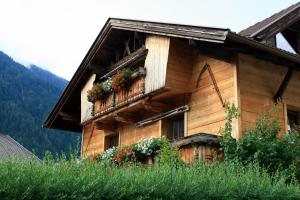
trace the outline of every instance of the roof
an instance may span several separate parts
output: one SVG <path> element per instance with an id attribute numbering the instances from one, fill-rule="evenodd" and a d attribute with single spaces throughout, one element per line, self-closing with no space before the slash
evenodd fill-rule
<path id="1" fill-rule="evenodd" d="M 65 125 L 61 126 L 60 125 L 56 126 L 55 124 L 55 120 L 58 114 L 66 102 L 69 97 L 75 90 L 79 90 L 81 86 L 82 81 L 89 72 L 88 66 L 93 58 L 94 58 L 97 52 L 101 47 L 109 34 L 114 30 L 120 30 L 133 31 L 173 37 L 181 38 L 217 43 L 222 43 L 225 41 L 227 33 L 230 31 L 229 29 L 206 27 L 195 26 L 189 25 L 183 25 L 167 23 L 154 22 L 134 20 L 111 18 L 109 18 L 102 29 L 89 50 L 67 86 L 57 103 L 51 112 L 42 127 L 51 128 L 56 128 L 66 130 L 70 130 L 80 132 L 82 127 L 79 124 L 71 123 L 67 121 L 64 121 Z"/>
<path id="2" fill-rule="evenodd" d="M 279 12 L 269 17 L 243 30 L 239 33 L 240 35 L 248 37 L 255 37 L 262 32 L 268 29 L 274 24 L 285 17 L 292 14 L 296 12 L 299 14 L 294 16 L 298 18 L 299 18 L 300 11 L 299 13 L 300 6 L 300 2 L 297 2 L 299 3 L 294 4 L 287 8 L 282 10 Z M 289 24 L 284 24 L 287 25 Z"/>
<path id="3" fill-rule="evenodd" d="M 62 110 L 68 106 L 70 101 L 76 102 L 76 105 L 80 107 L 80 91 L 90 72 L 88 67 L 104 45 L 105 41 L 107 41 L 109 37 L 108 36 L 116 31 L 127 31 L 143 33 L 147 33 L 191 40 L 208 44 L 222 45 L 229 44 L 238 44 L 240 49 L 244 52 L 251 48 L 253 52 L 258 52 L 265 55 L 265 58 L 273 57 L 281 61 L 287 61 L 284 63 L 292 63 L 299 70 L 300 56 L 275 48 L 240 35 L 230 31 L 229 29 L 223 28 L 216 28 L 197 26 L 153 22 L 133 20 L 123 19 L 109 18 L 102 29 L 81 63 L 62 95 L 44 123 L 43 127 L 75 131 L 79 132 L 81 131 L 81 127 L 80 123 L 70 122 L 63 119 L 59 114 Z M 237 45 L 236 45 L 230 49 L 235 49 Z M 102 51 L 99 56 L 103 56 Z"/>
<path id="4" fill-rule="evenodd" d="M 8 135 L 0 134 L 0 160 L 4 160 L 12 157 L 17 158 L 26 158 L 33 157 L 37 159 L 38 159 L 36 156 L 20 144 Z"/>
<path id="5" fill-rule="evenodd" d="M 198 144 L 212 144 L 216 145 L 220 144 L 219 136 L 206 133 L 197 133 L 183 138 L 179 140 L 174 143 L 175 145 L 180 147 L 189 145 Z"/>

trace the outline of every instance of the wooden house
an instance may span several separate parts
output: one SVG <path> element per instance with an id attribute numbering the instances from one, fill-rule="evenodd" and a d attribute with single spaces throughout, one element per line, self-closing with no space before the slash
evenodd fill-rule
<path id="1" fill-rule="evenodd" d="M 283 132 L 286 132 L 291 124 L 300 124 L 300 97 L 300 2 L 238 33 L 233 32 L 227 29 L 152 22 L 109 18 L 77 70 L 66 89 L 55 106 L 44 124 L 43 127 L 82 132 L 82 143 L 81 152 L 84 157 L 96 155 L 115 145 L 125 146 L 136 143 L 143 138 L 165 136 L 178 144 L 182 150 L 182 158 L 189 163 L 193 158 L 211 160 L 213 149 L 217 149 L 218 143 L 217 136 L 226 119 L 226 115 L 223 107 L 225 102 L 234 103 L 240 110 L 240 116 L 233 124 L 233 137 L 237 139 L 241 138 L 245 129 L 253 126 L 260 113 L 268 109 L 281 99 L 278 105 L 278 118 L 281 123 Z M 87 98 L 87 92 L 96 83 L 105 81 L 119 70 L 129 66 L 133 71 L 131 84 L 127 92 L 121 91 L 111 92 L 104 101 L 89 102 Z M 275 36 L 281 33 L 296 53 L 288 52 L 277 47 Z"/>

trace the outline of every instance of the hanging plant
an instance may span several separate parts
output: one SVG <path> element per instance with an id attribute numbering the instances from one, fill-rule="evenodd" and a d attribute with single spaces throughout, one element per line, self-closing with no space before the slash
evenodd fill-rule
<path id="1" fill-rule="evenodd" d="M 103 86 L 102 83 L 98 83 L 96 84 L 92 87 L 93 88 L 86 93 L 88 93 L 87 96 L 89 102 L 93 102 L 93 103 L 99 100 L 104 100 L 107 96 L 108 93 L 105 91 Z"/>
<path id="2" fill-rule="evenodd" d="M 112 80 L 111 85 L 113 90 L 117 92 L 118 91 L 120 91 L 124 89 L 127 91 L 129 90 L 131 81 L 131 76 L 133 72 L 130 68 L 124 68 L 120 70 L 118 70 L 116 74 L 112 76 Z"/>

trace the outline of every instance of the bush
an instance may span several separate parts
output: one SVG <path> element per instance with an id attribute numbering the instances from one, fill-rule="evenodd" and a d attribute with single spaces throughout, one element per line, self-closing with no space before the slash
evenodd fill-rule
<path id="1" fill-rule="evenodd" d="M 286 176 L 282 173 L 275 173 L 272 177 L 264 170 L 257 165 L 250 164 L 246 166 L 236 163 L 225 162 L 223 163 L 214 163 L 210 166 L 200 162 L 190 166 L 179 166 L 176 168 L 165 165 L 155 165 L 150 168 L 144 166 L 116 167 L 108 167 L 93 161 L 73 159 L 69 161 L 62 159 L 54 159 L 49 158 L 41 163 L 23 160 L 10 160 L 0 164 L 0 199 L 83 199 L 87 200 L 92 199 L 104 199 L 108 200 L 112 199 L 116 200 L 121 199 L 225 199 L 300 199 L 300 191 L 299 186 L 294 183 L 286 184 Z"/>
<path id="2" fill-rule="evenodd" d="M 236 141 L 232 138 L 231 134 L 232 130 L 231 125 L 232 120 L 238 116 L 237 109 L 234 105 L 226 105 L 227 118 L 227 122 L 223 133 L 223 137 L 221 141 L 221 145 L 224 151 L 225 156 L 225 160 L 234 161 L 234 160 L 245 164 L 256 162 L 262 167 L 266 168 L 271 174 L 279 170 L 288 170 L 292 176 L 296 176 L 300 181 L 300 141 L 299 134 L 293 130 L 282 137 L 278 136 L 281 130 L 280 127 L 280 123 L 268 113 L 262 113 L 260 117 L 257 121 L 255 127 L 245 131 L 244 137 Z"/>
<path id="3" fill-rule="evenodd" d="M 161 165 L 166 165 L 172 167 L 176 167 L 185 165 L 184 164 L 184 162 L 182 161 L 178 147 L 172 145 L 168 140 L 164 139 L 160 149 L 159 152 L 158 156 L 155 158 L 156 164 Z"/>

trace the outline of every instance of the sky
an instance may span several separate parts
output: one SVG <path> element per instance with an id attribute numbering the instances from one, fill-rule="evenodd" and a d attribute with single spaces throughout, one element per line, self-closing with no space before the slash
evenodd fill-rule
<path id="1" fill-rule="evenodd" d="M 0 51 L 4 51 L 15 60 L 27 66 L 34 64 L 50 71 L 68 80 L 70 80 L 98 34 L 102 28 L 108 17 L 112 17 L 143 20 L 216 27 L 229 28 L 233 31 L 237 32 L 293 4 L 298 2 L 298 0 L 253 0 L 249 1 L 235 0 L 186 0 L 182 1 L 170 0 L 153 0 L 149 1 L 137 0 L 110 0 L 106 1 L 98 0 L 0 0 Z M 279 38 L 281 47 L 287 45 Z"/>

